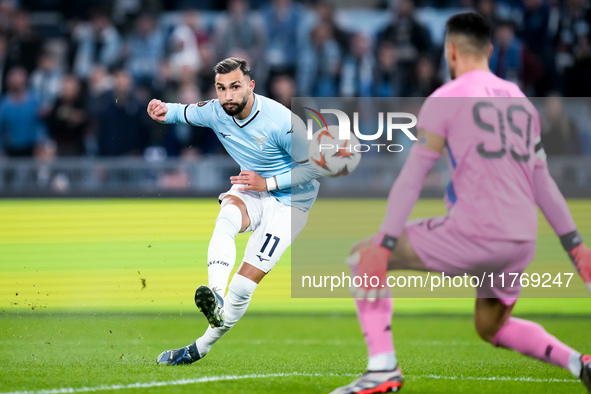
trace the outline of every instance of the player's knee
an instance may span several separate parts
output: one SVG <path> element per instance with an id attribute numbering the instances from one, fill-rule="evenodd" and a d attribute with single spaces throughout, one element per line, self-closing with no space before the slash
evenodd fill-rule
<path id="1" fill-rule="evenodd" d="M 505 323 L 504 319 L 497 319 L 490 316 L 485 316 L 476 314 L 474 322 L 476 330 L 481 339 L 492 344 L 496 335 L 504 325 Z"/>
<path id="2" fill-rule="evenodd" d="M 235 196 L 229 195 L 223 199 L 220 210 L 229 205 L 235 206 L 240 210 L 241 216 L 241 225 L 240 232 L 244 232 L 250 225 L 250 218 L 247 211 L 246 204 L 241 199 Z"/>
<path id="3" fill-rule="evenodd" d="M 494 324 L 490 324 L 485 322 L 482 322 L 477 319 L 475 321 L 475 328 L 477 332 L 481 339 L 487 342 L 492 343 L 495 336 L 498 330 Z"/>
<path id="4" fill-rule="evenodd" d="M 484 340 L 490 343 L 494 343 L 494 339 L 497 334 L 510 318 L 512 309 L 512 305 L 507 306 L 498 299 L 494 298 L 477 298 L 474 319 L 475 328 L 480 337 Z"/>

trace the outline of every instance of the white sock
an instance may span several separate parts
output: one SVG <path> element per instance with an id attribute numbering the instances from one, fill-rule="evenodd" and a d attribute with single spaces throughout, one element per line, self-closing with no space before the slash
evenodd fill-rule
<path id="1" fill-rule="evenodd" d="M 215 227 L 208 248 L 208 281 L 209 287 L 213 289 L 223 297 L 225 293 L 230 274 L 234 266 L 236 258 L 235 236 L 239 233 L 242 221 L 241 211 L 237 206 L 229 204 L 223 207 L 220 211 L 215 223 Z"/>
<path id="2" fill-rule="evenodd" d="M 397 360 L 394 352 L 390 352 L 388 353 L 384 353 L 376 355 L 369 357 L 368 365 L 367 370 L 370 371 L 386 371 L 393 370 L 397 364 Z"/>
<path id="3" fill-rule="evenodd" d="M 223 327 L 218 327 L 214 328 L 208 327 L 203 336 L 196 340 L 197 348 L 201 357 L 208 353 L 210 349 L 222 336 L 226 334 L 245 313 L 253 293 L 257 286 L 257 283 L 239 274 L 235 274 L 230 284 L 228 293 L 224 300 L 224 305 L 225 323 Z"/>
<path id="4" fill-rule="evenodd" d="M 581 373 L 581 370 L 583 365 L 580 359 L 582 353 L 574 352 L 569 356 L 569 366 L 568 370 L 577 378 L 579 378 Z"/>

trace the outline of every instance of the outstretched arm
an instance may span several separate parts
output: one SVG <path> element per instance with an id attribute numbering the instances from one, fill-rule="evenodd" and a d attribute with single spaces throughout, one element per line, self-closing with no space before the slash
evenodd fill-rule
<path id="1" fill-rule="evenodd" d="M 152 119 L 161 123 L 168 124 L 182 123 L 194 126 L 205 126 L 209 127 L 209 121 L 212 117 L 213 113 L 213 104 L 209 101 L 203 102 L 196 104 L 188 104 L 166 103 L 156 99 L 152 99 L 149 103 L 147 109 L 148 114 Z"/>
<path id="2" fill-rule="evenodd" d="M 550 174 L 546 162 L 546 157 L 540 142 L 536 147 L 536 163 L 533 177 L 535 198 L 537 204 L 559 238 L 563 247 L 568 254 L 574 266 L 583 279 L 591 292 L 591 250 L 586 247 L 581 236 L 577 230 L 570 211 L 564 198 Z"/>

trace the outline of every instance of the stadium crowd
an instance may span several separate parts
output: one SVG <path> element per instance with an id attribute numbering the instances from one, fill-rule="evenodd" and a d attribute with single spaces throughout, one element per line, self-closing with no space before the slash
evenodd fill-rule
<path id="1" fill-rule="evenodd" d="M 347 28 L 338 21 L 336 3 L 325 0 L 299 2 L 288 0 L 175 0 L 113 0 L 109 1 L 43 0 L 0 0 L 0 156 L 15 157 L 48 156 L 84 156 L 117 157 L 143 154 L 147 147 L 157 147 L 168 156 L 194 157 L 223 151 L 213 133 L 201 133 L 193 127 L 181 125 L 165 128 L 150 122 L 145 110 L 147 102 L 154 96 L 170 102 L 195 102 L 215 97 L 212 66 L 227 56 L 240 56 L 251 62 L 258 91 L 290 107 L 291 96 L 331 96 L 426 97 L 448 78 L 442 54 L 443 47 L 433 39 L 432 27 L 420 21 L 416 14 L 424 7 L 471 8 L 486 16 L 493 23 L 495 50 L 490 61 L 491 70 L 500 77 L 517 82 L 529 96 L 549 97 L 543 116 L 543 136 L 548 154 L 590 154 L 589 130 L 583 130 L 567 111 L 559 97 L 583 97 L 591 93 L 591 8 L 586 0 L 452 0 L 443 2 L 402 0 L 373 2 L 375 14 L 387 14 L 389 22 L 371 32 Z M 60 18 L 53 23 L 34 18 L 41 11 L 59 11 Z M 165 23 L 165 15 L 175 15 L 174 23 Z M 207 24 L 203 14 L 216 15 Z"/>

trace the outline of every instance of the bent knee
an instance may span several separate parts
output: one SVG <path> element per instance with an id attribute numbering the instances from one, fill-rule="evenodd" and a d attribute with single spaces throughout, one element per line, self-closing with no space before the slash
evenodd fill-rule
<path id="1" fill-rule="evenodd" d="M 500 328 L 495 325 L 489 324 L 480 324 L 476 321 L 475 326 L 476 331 L 481 339 L 487 342 L 492 344 L 497 333 L 500 329 Z"/>
<path id="2" fill-rule="evenodd" d="M 229 196 L 224 197 L 221 204 L 220 209 L 221 209 L 227 205 L 234 205 L 238 207 L 241 213 L 242 218 L 241 221 L 241 225 L 240 232 L 244 232 L 250 225 L 251 221 L 244 201 L 237 197 L 232 195 L 227 195 Z"/>
<path id="3" fill-rule="evenodd" d="M 513 306 L 504 305 L 500 300 L 496 299 L 478 298 L 476 301 L 476 306 L 474 318 L 474 322 L 475 328 L 479 336 L 485 341 L 494 344 L 494 339 L 499 331 L 504 327 L 510 317 Z"/>

